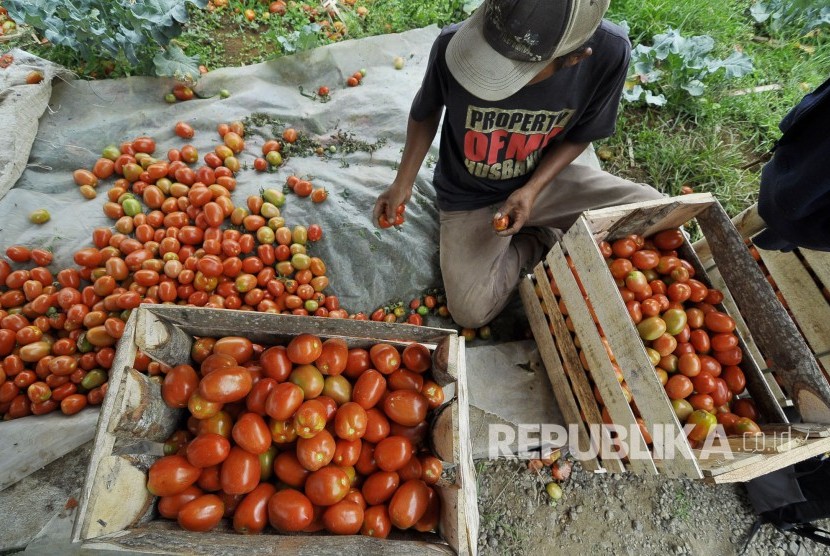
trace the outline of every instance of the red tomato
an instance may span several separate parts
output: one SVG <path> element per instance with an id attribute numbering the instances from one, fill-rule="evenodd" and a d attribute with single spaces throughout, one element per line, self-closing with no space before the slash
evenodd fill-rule
<path id="1" fill-rule="evenodd" d="M 381 470 L 386 471 L 397 471 L 407 464 L 413 453 L 413 446 L 409 439 L 403 436 L 389 436 L 377 443 L 374 454 L 376 463 Z"/>
<path id="2" fill-rule="evenodd" d="M 423 481 L 417 480 L 410 480 L 402 484 L 397 490 L 390 501 L 388 507 L 389 514 L 391 523 L 401 529 L 406 529 L 416 524 L 423 516 L 426 512 L 428 506 L 429 496 L 429 488 Z"/>
<path id="3" fill-rule="evenodd" d="M 365 409 L 357 403 L 353 402 L 348 402 L 339 407 L 335 416 L 334 429 L 338 437 L 342 439 L 352 441 L 357 440 L 363 437 L 366 431 L 368 424 L 368 417 Z"/>
<path id="4" fill-rule="evenodd" d="M 274 473 L 279 480 L 294 488 L 302 489 L 307 479 L 311 472 L 302 465 L 294 452 L 288 451 L 277 455 L 274 461 Z"/>
<path id="5" fill-rule="evenodd" d="M 389 393 L 385 398 L 383 408 L 386 415 L 393 421 L 401 425 L 412 427 L 417 425 L 425 419 L 428 408 L 428 403 L 425 397 L 420 393 L 409 390 L 400 390 Z"/>
<path id="6" fill-rule="evenodd" d="M 298 438 L 296 446 L 296 454 L 298 460 L 304 468 L 312 471 L 316 471 L 329 464 L 333 458 L 336 447 L 335 441 L 331 434 L 326 430 L 322 430 L 314 436 L 310 438 Z"/>
<path id="7" fill-rule="evenodd" d="M 202 490 L 195 486 L 191 486 L 180 493 L 175 495 L 160 497 L 158 504 L 158 511 L 161 516 L 168 519 L 177 519 L 179 511 L 185 504 L 199 497 L 204 494 Z"/>
<path id="8" fill-rule="evenodd" d="M 318 337 L 310 334 L 300 334 L 291 340 L 286 349 L 286 354 L 293 363 L 300 365 L 312 364 L 322 353 L 322 343 Z"/>
<path id="9" fill-rule="evenodd" d="M 254 454 L 234 445 L 221 467 L 220 477 L 222 488 L 227 494 L 246 494 L 254 490 L 259 482 L 260 474 L 260 467 L 259 458 Z"/>
<path id="10" fill-rule="evenodd" d="M 373 407 L 380 401 L 387 389 L 386 379 L 377 371 L 373 369 L 369 369 L 362 373 L 355 384 L 352 393 L 353 400 L 365 409 L 369 409 Z"/>
<path id="11" fill-rule="evenodd" d="M 213 433 L 200 434 L 187 445 L 186 453 L 188 461 L 191 465 L 201 468 L 217 465 L 226 460 L 230 452 L 230 443 L 224 436 Z"/>
<path id="12" fill-rule="evenodd" d="M 364 517 L 364 510 L 360 505 L 354 502 L 346 500 L 342 500 L 327 508 L 323 514 L 323 523 L 325 527 L 329 532 L 340 535 L 353 535 L 359 532 L 363 523 Z"/>
<path id="13" fill-rule="evenodd" d="M 323 342 L 320 356 L 314 362 L 315 365 L 323 375 L 338 376 L 345 370 L 348 361 L 349 351 L 347 344 L 344 340 L 337 338 L 332 338 Z"/>
<path id="14" fill-rule="evenodd" d="M 386 505 L 371 506 L 365 510 L 363 524 L 360 531 L 362 535 L 380 538 L 386 538 L 391 530 L 392 525 Z"/>
<path id="15" fill-rule="evenodd" d="M 312 503 L 304 494 L 289 488 L 275 493 L 268 502 L 268 515 L 270 524 L 280 532 L 297 532 L 301 531 L 310 525 L 314 516 Z"/>
<path id="16" fill-rule="evenodd" d="M 373 345 L 370 349 L 370 357 L 375 368 L 382 374 L 387 375 L 398 369 L 401 363 L 401 357 L 396 348 L 390 344 L 384 343 L 380 343 Z"/>
<path id="17" fill-rule="evenodd" d="M 312 473 L 308 477 L 306 481 L 304 490 L 305 494 L 313 504 L 323 506 L 329 506 L 338 502 L 344 498 L 349 491 L 350 487 L 350 481 L 345 471 L 338 467 L 331 465 L 327 465 Z"/>
<path id="18" fill-rule="evenodd" d="M 250 372 L 244 366 L 219 369 L 203 377 L 199 384 L 198 392 L 207 402 L 228 403 L 243 399 L 250 391 L 253 385 L 253 379 Z"/>
<path id="19" fill-rule="evenodd" d="M 183 505 L 180 509 L 178 513 L 177 519 L 179 526 L 186 530 L 201 532 L 209 531 L 216 527 L 222 518 L 225 511 L 225 506 L 222 500 L 217 496 L 213 494 L 205 494 Z"/>
<path id="20" fill-rule="evenodd" d="M 217 340 L 213 349 L 213 353 L 223 353 L 229 355 L 235 359 L 240 366 L 251 359 L 253 352 L 253 347 L 251 341 L 246 338 L 230 336 Z"/>
<path id="21" fill-rule="evenodd" d="M 272 439 L 269 429 L 262 417 L 255 413 L 248 412 L 240 416 L 237 420 L 232 430 L 232 436 L 237 445 L 248 452 L 259 455 L 267 452 L 271 445 Z"/>
<path id="22" fill-rule="evenodd" d="M 276 491 L 275 487 L 268 483 L 261 483 L 243 499 L 234 512 L 233 523 L 234 530 L 240 533 L 247 534 L 258 534 L 265 528 L 268 523 L 268 505 L 269 501 Z"/>
<path id="23" fill-rule="evenodd" d="M 269 395 L 265 403 L 265 412 L 271 417 L 277 420 L 283 421 L 291 418 L 303 402 L 304 396 L 302 388 L 293 383 L 285 382 L 275 386 L 273 390 Z"/>
<path id="24" fill-rule="evenodd" d="M 198 373 L 189 365 L 179 365 L 170 370 L 165 376 L 161 389 L 162 397 L 167 405 L 173 408 L 182 408 L 187 407 L 188 401 L 193 393 L 198 389 L 199 381 Z"/>
<path id="25" fill-rule="evenodd" d="M 402 363 L 405 368 L 416 373 L 422 373 L 429 369 L 432 364 L 431 355 L 428 349 L 421 344 L 415 343 L 407 346 L 403 351 L 401 357 Z"/>
<path id="26" fill-rule="evenodd" d="M 154 496 L 170 496 L 182 492 L 197 481 L 201 472 L 200 468 L 194 466 L 184 457 L 180 455 L 173 455 L 160 458 L 149 468 L 147 487 Z"/>

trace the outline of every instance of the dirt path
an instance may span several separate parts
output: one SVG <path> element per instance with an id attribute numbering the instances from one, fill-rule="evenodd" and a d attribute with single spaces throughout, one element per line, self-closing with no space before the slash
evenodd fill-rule
<path id="1" fill-rule="evenodd" d="M 755 519 L 742 485 L 708 485 L 697 481 L 642 478 L 632 475 L 595 475 L 584 471 L 576 464 L 570 480 L 563 485 L 564 497 L 552 507 L 543 486 L 550 481 L 548 469 L 537 474 L 518 461 L 478 462 L 479 481 L 479 507 L 481 522 L 479 545 L 482 555 L 507 554 L 546 554 L 550 553 L 624 555 L 660 554 L 729 556 L 738 554 Z M 800 556 L 830 554 L 829 549 L 807 540 L 799 547 L 800 536 L 781 534 L 766 524 L 749 546 L 746 556 Z"/>

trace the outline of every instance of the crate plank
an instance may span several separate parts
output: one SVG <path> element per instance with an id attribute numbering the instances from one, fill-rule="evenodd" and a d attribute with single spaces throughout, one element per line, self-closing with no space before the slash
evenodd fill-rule
<path id="1" fill-rule="evenodd" d="M 379 539 L 363 536 L 260 535 L 241 535 L 230 532 L 214 531 L 198 535 L 206 541 L 198 545 L 198 554 L 208 556 L 235 556 L 241 554 L 253 556 L 270 556 L 276 554 L 287 554 L 301 556 L 339 556 L 345 554 L 374 554 L 390 556 L 403 556 L 407 555 L 426 556 L 450 555 L 455 553 L 448 545 L 420 540 Z M 139 554 L 169 554 L 173 553 L 194 554 L 193 534 L 179 529 L 174 522 L 156 522 L 149 525 L 97 538 L 84 544 L 83 550 L 98 550 Z"/>
<path id="2" fill-rule="evenodd" d="M 629 431 L 637 431 L 631 441 L 632 448 L 636 445 L 636 452 L 647 453 L 647 446 L 636 424 L 635 416 L 623 393 L 598 332 L 573 275 L 567 264 L 563 251 L 559 245 L 555 245 L 548 255 L 546 260 L 552 272 L 575 329 L 579 330 L 579 338 L 588 363 L 592 371 L 592 377 L 603 399 L 614 424 L 624 427 Z M 639 473 L 656 474 L 657 470 L 650 458 L 638 458 L 629 458 L 629 464 L 633 470 Z M 593 392 L 589 390 L 590 399 L 593 400 Z M 606 429 L 603 439 L 609 433 Z M 577 363 L 581 366 L 577 355 Z"/>
<path id="3" fill-rule="evenodd" d="M 647 425 L 660 424 L 682 428 L 647 355 L 641 343 L 632 341 L 640 337 L 624 308 L 624 303 L 595 241 L 587 220 L 584 216 L 579 218 L 563 238 L 564 245 L 580 271 L 580 278 L 590 299 L 603 300 L 593 306 L 597 317 L 637 404 L 641 415 Z M 678 453 L 671 459 L 663 460 L 663 471 L 667 476 L 678 477 L 702 478 L 700 470 L 688 443 L 684 440 L 675 444 Z M 662 439 L 654 438 L 655 446 Z"/>
<path id="4" fill-rule="evenodd" d="M 176 430 L 181 412 L 168 406 L 160 396 L 160 385 L 149 380 L 148 376 L 130 368 L 125 371 L 124 386 L 117 392 L 116 407 L 122 407 L 121 413 L 112 420 L 108 432 L 117 437 L 135 438 L 162 443 Z"/>
<path id="5" fill-rule="evenodd" d="M 821 282 L 826 287 L 830 287 L 830 253 L 800 248 L 799 251 L 804 258 L 810 265 L 813 271 Z"/>
<path id="6" fill-rule="evenodd" d="M 769 388 L 779 405 L 783 408 L 792 406 L 792 402 L 783 391 L 773 375 L 772 371 L 768 369 L 764 358 L 753 338 L 730 292 L 716 266 L 712 266 L 707 270 L 707 274 L 713 287 L 719 289 L 724 295 L 723 305 L 735 320 L 737 331 L 745 341 L 748 355 L 756 361 L 763 374 Z"/>
<path id="7" fill-rule="evenodd" d="M 746 342 L 740 330 L 738 330 L 739 346 L 744 354 L 744 358 L 740 365 L 746 377 L 746 388 L 752 397 L 761 415 L 769 422 L 789 422 L 776 398 L 769 386 L 767 378 L 763 373 L 760 366 L 764 364 L 763 359 L 759 361 L 753 357 L 753 352 L 749 350 Z M 698 257 L 688 241 L 685 241 L 678 253 L 691 263 L 696 272 L 695 277 L 709 287 L 713 286 L 707 276 Z M 733 316 L 740 315 L 740 311 L 727 311 Z M 722 311 L 727 310 L 721 305 L 716 308 Z"/>
<path id="8" fill-rule="evenodd" d="M 116 354 L 111 367 L 109 379 L 110 389 L 101 406 L 93 447 L 88 466 L 86 478 L 97 476 L 99 467 L 103 459 L 111 454 L 115 445 L 116 437 L 108 432 L 109 423 L 120 411 L 120 407 L 116 405 L 116 400 L 121 401 L 115 389 L 122 384 L 124 375 L 132 368 L 137 351 L 135 343 L 136 319 L 131 318 L 127 321 L 122 337 L 116 345 Z M 73 526 L 72 535 L 73 542 L 77 542 L 84 538 L 90 538 L 89 531 L 96 526 L 92 522 L 91 502 L 95 505 L 95 500 L 91 500 L 92 491 L 96 485 L 95 481 L 86 480 L 81 491 L 77 517 Z"/>
<path id="9" fill-rule="evenodd" d="M 830 306 L 813 279 L 796 254 L 792 252 L 769 251 L 758 248 L 759 253 L 770 274 L 775 281 L 804 337 L 814 353 L 827 355 L 817 355 L 826 368 L 830 368 L 830 334 L 828 334 L 828 323 L 830 323 Z M 821 261 L 822 257 L 814 257 L 814 260 Z"/>
<path id="10" fill-rule="evenodd" d="M 760 459 L 745 459 L 743 465 L 729 471 L 723 472 L 719 469 L 712 469 L 711 482 L 718 483 L 745 482 L 821 454 L 830 451 L 830 438 L 819 438 L 806 441 L 803 445 L 781 453 L 751 455 Z"/>
<path id="11" fill-rule="evenodd" d="M 458 356 L 449 358 L 457 378 L 456 384 L 457 416 L 457 459 L 461 471 L 458 475 L 459 487 L 457 492 L 460 499 L 455 513 L 457 528 L 456 533 L 451 533 L 448 524 L 442 522 L 441 531 L 458 554 L 476 556 L 478 547 L 479 516 L 478 509 L 477 482 L 472 454 L 471 437 L 469 397 L 466 369 L 466 361 L 465 344 L 456 335 L 448 337 L 453 340 L 458 350 Z M 442 502 L 442 516 L 452 516 L 445 506 L 446 492 Z"/>
<path id="12" fill-rule="evenodd" d="M 771 287 L 745 246 L 741 237 L 731 226 L 731 222 L 721 206 L 716 204 L 700 214 L 698 221 L 704 233 L 709 239 L 714 259 L 757 343 L 760 350 L 772 360 L 774 368 L 781 369 L 780 375 L 803 419 L 809 422 L 830 423 L 830 388 L 807 345 L 792 321 L 778 301 Z"/>
<path id="13" fill-rule="evenodd" d="M 579 411 L 563 368 L 552 336 L 549 330 L 547 321 L 538 302 L 533 284 L 527 276 L 521 279 L 519 289 L 522 300 L 553 390 L 554 396 L 566 422 L 576 424 L 578 429 L 578 436 L 577 440 L 580 451 L 587 454 L 591 447 L 591 440 L 580 417 Z M 595 457 L 582 462 L 583 466 L 590 471 L 595 471 L 599 469 L 599 464 Z"/>
<path id="14" fill-rule="evenodd" d="M 701 193 L 672 198 L 669 202 L 665 199 L 641 202 L 585 212 L 594 238 L 598 242 L 635 233 L 646 236 L 668 228 L 681 226 L 715 201 L 710 193 Z"/>
<path id="15" fill-rule="evenodd" d="M 746 209 L 731 219 L 736 229 L 743 239 L 747 239 L 755 235 L 766 228 L 766 224 L 758 214 L 756 204 Z M 694 243 L 694 248 L 704 265 L 707 271 L 714 266 L 710 247 L 706 238 L 703 238 Z"/>
<path id="16" fill-rule="evenodd" d="M 591 388 L 586 372 L 583 368 L 569 331 L 560 312 L 543 264 L 539 263 L 534 270 L 534 275 L 542 295 L 542 301 L 547 310 L 547 314 L 554 331 L 554 336 L 564 369 L 570 380 L 573 391 L 585 417 L 590 432 L 598 431 L 601 436 L 600 446 L 613 446 L 609 431 L 603 425 L 601 414 Z M 625 466 L 618 457 L 602 458 L 602 465 L 610 472 L 625 472 Z M 592 442 L 596 443 L 596 439 L 592 438 Z M 554 245 L 555 251 L 559 247 Z"/>

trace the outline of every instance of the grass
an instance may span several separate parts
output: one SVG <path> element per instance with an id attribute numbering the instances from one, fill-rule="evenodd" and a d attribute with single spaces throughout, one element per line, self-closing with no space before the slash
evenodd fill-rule
<path id="1" fill-rule="evenodd" d="M 669 194 L 678 194 L 684 185 L 716 194 L 731 215 L 751 204 L 756 198 L 760 165 L 746 167 L 771 147 L 780 134 L 777 127 L 782 117 L 809 91 L 830 75 L 830 26 L 824 24 L 805 37 L 803 22 L 796 21 L 779 31 L 757 25 L 748 13 L 752 1 L 714 2 L 707 0 L 614 0 L 606 17 L 616 22 L 627 21 L 633 43 L 651 44 L 651 37 L 672 27 L 686 36 L 708 34 L 716 40 L 713 54 L 722 59 L 738 48 L 751 56 L 756 71 L 731 82 L 714 75 L 704 96 L 683 103 L 656 108 L 623 103 L 616 135 L 596 145 L 607 155 L 606 168 L 615 174 L 654 185 Z M 190 19 L 177 42 L 209 68 L 255 63 L 327 43 L 411 29 L 432 24 L 441 26 L 464 19 L 465 0 L 343 0 L 339 5 L 339 16 L 310 11 L 318 3 L 289 2 L 285 16 L 267 14 L 267 3 L 256 0 L 229 0 L 227 7 L 210 11 L 188 6 Z M 121 60 L 84 63 L 72 52 L 65 48 L 36 44 L 28 35 L 6 46 L 20 46 L 93 78 L 124 76 L 137 71 Z M 730 91 L 774 84 L 778 90 L 734 96 Z M 250 8 L 256 11 L 254 22 L 245 19 L 244 10 Z"/>

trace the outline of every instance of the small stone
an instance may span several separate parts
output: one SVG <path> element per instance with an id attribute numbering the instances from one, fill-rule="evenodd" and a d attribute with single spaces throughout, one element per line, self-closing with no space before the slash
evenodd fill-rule
<path id="1" fill-rule="evenodd" d="M 632 523 L 632 527 L 635 531 L 640 532 L 643 530 L 643 526 L 641 522 L 638 520 L 633 520 Z"/>
<path id="2" fill-rule="evenodd" d="M 612 519 L 614 516 L 614 515 L 613 511 L 609 510 L 606 510 L 605 515 L 605 519 L 608 520 Z"/>
<path id="3" fill-rule="evenodd" d="M 495 548 L 498 546 L 498 542 L 496 538 L 494 537 L 490 537 L 488 543 L 488 544 L 491 548 Z"/>
<path id="4" fill-rule="evenodd" d="M 496 530 L 496 536 L 500 537 L 503 536 L 504 532 L 504 530 L 500 525 Z"/>

